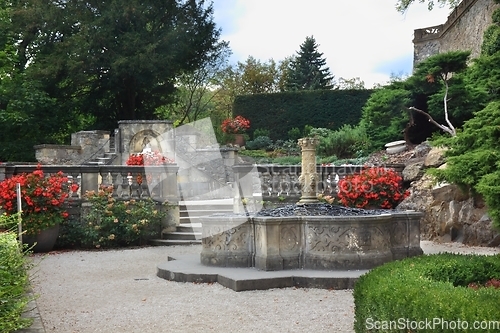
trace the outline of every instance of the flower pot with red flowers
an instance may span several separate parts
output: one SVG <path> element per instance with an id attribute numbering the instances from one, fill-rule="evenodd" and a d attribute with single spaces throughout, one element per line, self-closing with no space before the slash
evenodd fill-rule
<path id="1" fill-rule="evenodd" d="M 52 249 L 58 237 L 59 225 L 67 219 L 69 215 L 65 207 L 65 203 L 70 193 L 78 190 L 78 185 L 69 183 L 67 177 L 61 172 L 51 175 L 45 175 L 40 167 L 31 173 L 23 173 L 4 180 L 0 183 L 0 209 L 4 211 L 6 215 L 14 215 L 17 211 L 17 198 L 16 187 L 19 182 L 21 188 L 22 220 L 22 228 L 24 232 L 23 239 L 23 243 L 33 247 L 33 252 L 46 252 Z"/>
<path id="2" fill-rule="evenodd" d="M 227 138 L 228 142 L 232 143 L 241 147 L 245 145 L 245 133 L 250 127 L 250 121 L 242 116 L 237 116 L 234 118 L 228 118 L 223 121 L 221 125 L 221 129 Z"/>

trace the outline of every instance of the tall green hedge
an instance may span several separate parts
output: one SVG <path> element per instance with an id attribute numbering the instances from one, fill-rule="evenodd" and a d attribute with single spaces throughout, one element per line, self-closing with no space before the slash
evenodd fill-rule
<path id="1" fill-rule="evenodd" d="M 306 125 L 327 128 L 335 130 L 346 124 L 356 125 L 360 122 L 362 108 L 374 90 L 316 90 L 310 91 L 287 92 L 270 94 L 258 94 L 237 96 L 233 105 L 233 115 L 241 115 L 250 120 L 251 124 L 250 135 L 256 129 L 268 129 L 272 140 L 287 139 L 288 133 L 292 128 L 298 128 L 302 130 Z"/>

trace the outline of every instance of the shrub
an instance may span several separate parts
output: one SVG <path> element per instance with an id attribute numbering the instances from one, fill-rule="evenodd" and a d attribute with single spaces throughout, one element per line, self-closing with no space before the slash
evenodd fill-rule
<path id="1" fill-rule="evenodd" d="M 361 276 L 356 283 L 354 290 L 355 316 L 355 333 L 374 332 L 416 332 L 417 330 L 404 325 L 438 319 L 444 325 L 437 325 L 431 328 L 425 327 L 417 332 L 499 332 L 500 323 L 498 316 L 500 309 L 500 290 L 493 288 L 469 288 L 469 284 L 474 283 L 483 285 L 486 281 L 500 277 L 500 255 L 488 256 L 448 254 L 437 254 L 409 258 L 384 264 Z M 456 324 L 458 319 L 469 326 L 466 330 L 464 326 L 455 329 L 447 328 L 445 322 Z M 473 322 L 489 324 L 490 328 L 473 329 Z M 391 330 L 373 327 L 376 322 L 379 326 L 384 323 L 393 325 Z"/>
<path id="2" fill-rule="evenodd" d="M 254 139 L 260 136 L 265 136 L 269 137 L 270 135 L 270 131 L 268 129 L 258 128 L 259 129 L 255 129 L 253 133 L 253 137 Z"/>
<path id="3" fill-rule="evenodd" d="M 263 149 L 266 150 L 270 149 L 271 146 L 273 142 L 272 141 L 269 137 L 265 136 L 261 136 L 254 138 L 256 139 L 252 141 L 248 141 L 246 144 L 246 149 L 253 150 L 259 150 Z"/>
<path id="4" fill-rule="evenodd" d="M 500 158 L 500 102 L 492 102 L 484 109 L 476 113 L 474 117 L 465 123 L 462 131 L 458 133 L 456 137 L 446 139 L 439 141 L 450 148 L 446 153 L 447 168 L 431 171 L 439 180 L 443 180 L 460 185 L 465 188 L 469 188 L 483 196 L 488 208 L 488 212 L 497 228 L 500 228 Z"/>
<path id="5" fill-rule="evenodd" d="M 335 155 L 339 158 L 351 158 L 360 156 L 370 148 L 369 140 L 364 127 L 360 126 L 354 127 L 350 125 L 345 125 L 337 131 L 329 131 L 318 136 L 320 141 L 317 150 L 318 155 L 323 156 L 331 156 Z"/>
<path id="6" fill-rule="evenodd" d="M 99 248 L 125 246 L 136 245 L 141 245 L 151 237 L 159 235 L 162 219 L 166 217 L 166 213 L 163 209 L 159 209 L 154 201 L 150 198 L 138 200 L 131 199 L 127 201 L 117 200 L 112 197 L 112 187 L 103 187 L 97 193 L 90 191 L 85 194 L 85 198 L 90 204 L 86 212 L 84 212 L 82 218 L 81 233 L 82 235 L 81 246 Z"/>
<path id="7" fill-rule="evenodd" d="M 295 127 L 291 129 L 287 132 L 289 140 L 298 140 L 302 135 L 300 129 L 299 129 L 296 127 Z"/>
<path id="8" fill-rule="evenodd" d="M 297 156 L 280 156 L 282 157 L 277 157 L 273 159 L 273 163 L 275 164 L 282 165 L 300 165 L 301 163 L 301 157 Z"/>
<path id="9" fill-rule="evenodd" d="M 289 139 L 291 140 L 276 140 L 276 141 L 271 147 L 271 149 L 275 151 L 275 155 L 281 154 L 288 155 L 299 155 L 300 153 L 300 148 L 298 145 L 297 140 L 293 140 Z"/>
<path id="10" fill-rule="evenodd" d="M 394 207 L 410 193 L 402 189 L 402 178 L 397 172 L 392 169 L 375 167 L 365 169 L 359 173 L 348 175 L 338 182 L 338 199 L 344 206 L 360 208 L 371 207 L 390 209 Z"/>
<path id="11" fill-rule="evenodd" d="M 21 317 L 30 299 L 26 295 L 29 288 L 29 280 L 27 272 L 28 266 L 22 251 L 19 250 L 16 233 L 12 232 L 0 232 L 0 332 L 13 332 L 19 329 L 25 328 L 30 326 L 31 320 Z M 4 225 L 10 223 L 4 219 L 7 217 L 3 214 L 0 218 L 0 225 Z"/>
<path id="12" fill-rule="evenodd" d="M 9 215 L 17 213 L 17 198 L 16 187 L 18 182 L 21 188 L 23 220 L 22 218 L 23 229 L 28 234 L 34 235 L 40 231 L 62 223 L 69 215 L 65 208 L 64 204 L 69 196 L 70 191 L 75 191 L 79 188 L 77 184 L 68 184 L 68 178 L 61 172 L 48 176 L 45 175 L 43 171 L 39 166 L 36 170 L 30 173 L 23 173 L 6 179 L 0 182 L 0 208 Z"/>

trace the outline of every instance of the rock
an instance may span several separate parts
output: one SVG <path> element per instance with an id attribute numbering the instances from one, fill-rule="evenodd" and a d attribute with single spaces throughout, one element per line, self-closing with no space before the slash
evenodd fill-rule
<path id="1" fill-rule="evenodd" d="M 476 245 L 495 247 L 500 245 L 500 234 L 498 230 L 494 229 L 493 224 L 488 214 L 484 214 L 478 221 L 470 225 L 465 225 L 464 240 L 464 244 L 471 245 L 471 246 Z"/>
<path id="2" fill-rule="evenodd" d="M 402 172 L 404 182 L 405 181 L 410 181 L 408 182 L 414 181 L 418 179 L 422 176 L 423 172 L 423 162 L 416 162 L 418 163 L 413 163 L 406 166 Z"/>
<path id="3" fill-rule="evenodd" d="M 445 157 L 444 155 L 447 149 L 448 148 L 440 147 L 433 147 L 429 152 L 425 158 L 424 162 L 424 166 L 427 167 L 438 167 L 444 163 L 445 163 Z"/>
<path id="4" fill-rule="evenodd" d="M 419 158 L 427 156 L 427 155 L 432 148 L 430 144 L 426 141 L 420 144 L 415 147 L 413 152 L 414 154 L 413 158 Z"/>
<path id="5" fill-rule="evenodd" d="M 459 186 L 447 183 L 437 183 L 436 178 L 423 172 L 426 168 L 432 168 L 445 169 L 446 165 L 444 155 L 446 148 L 433 148 L 425 142 L 414 147 L 413 151 L 397 154 L 399 163 L 405 163 L 407 167 L 401 172 L 405 182 L 410 182 L 410 195 L 397 206 L 396 210 L 412 210 L 424 213 L 421 223 L 421 239 L 425 239 L 444 242 L 459 242 L 467 245 L 500 247 L 500 231 L 495 229 L 487 213 L 487 208 L 482 197 L 462 190 Z"/>
<path id="6" fill-rule="evenodd" d="M 446 183 L 439 183 L 434 186 L 431 193 L 432 193 L 434 201 L 440 202 L 453 200 L 458 201 L 463 201 L 469 198 L 468 194 L 465 194 L 457 185 Z"/>

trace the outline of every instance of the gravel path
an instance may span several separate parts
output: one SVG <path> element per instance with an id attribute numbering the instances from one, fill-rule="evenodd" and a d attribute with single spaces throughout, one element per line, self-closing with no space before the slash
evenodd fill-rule
<path id="1" fill-rule="evenodd" d="M 235 292 L 216 284 L 199 284 L 171 282 L 156 277 L 156 265 L 167 260 L 167 256 L 201 253 L 200 245 L 191 246 L 155 247 L 122 250 L 54 252 L 43 256 L 39 255 L 33 256 L 37 266 L 32 270 L 33 290 L 39 296 L 37 303 L 46 332 L 68 333 L 105 332 L 136 333 L 161 332 L 326 332 L 353 332 L 354 310 L 352 291 L 289 288 L 258 291 Z M 471 248 L 455 244 L 437 244 L 430 242 L 421 242 L 425 253 L 450 252 L 473 252 L 482 254 L 500 253 L 500 248 Z"/>

